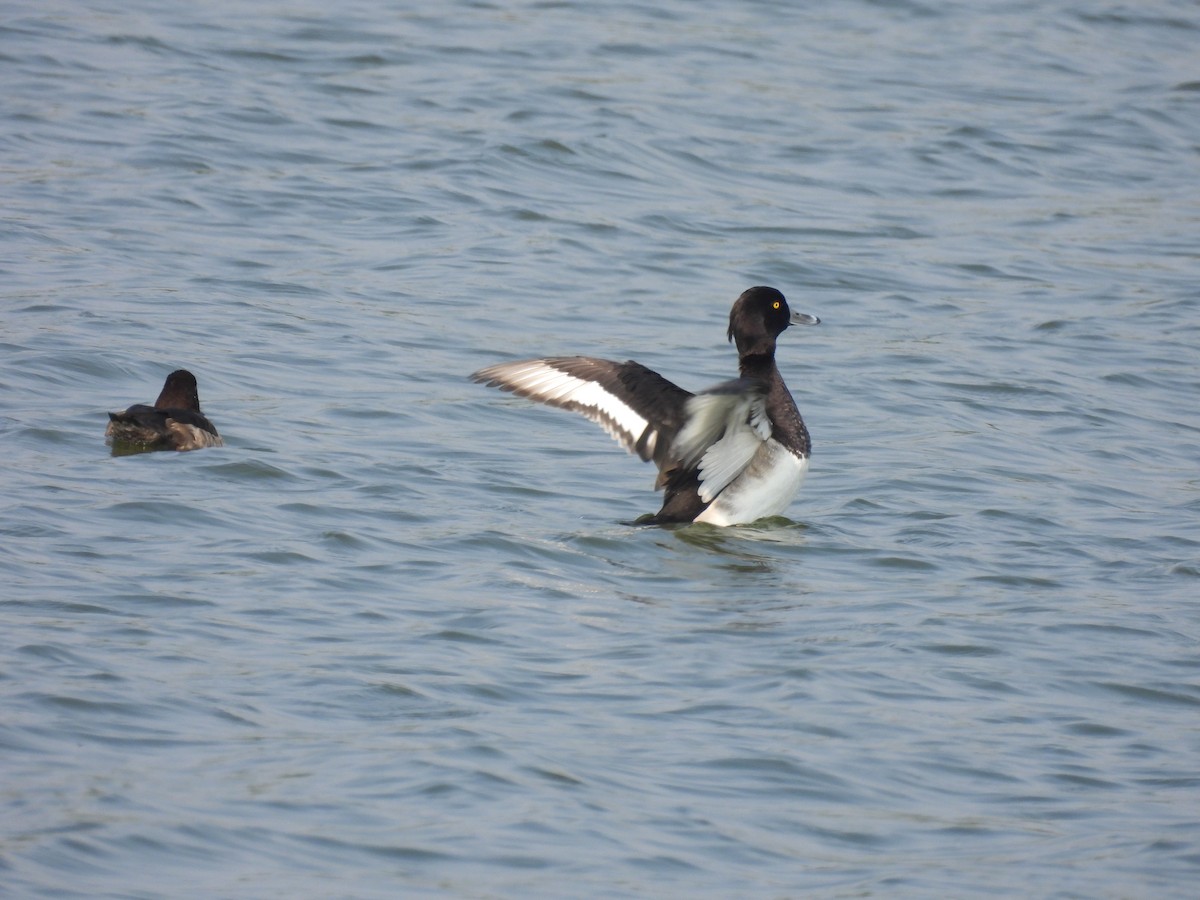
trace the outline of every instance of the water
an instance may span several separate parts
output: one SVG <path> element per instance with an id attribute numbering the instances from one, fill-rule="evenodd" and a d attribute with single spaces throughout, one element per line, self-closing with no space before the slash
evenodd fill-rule
<path id="1" fill-rule="evenodd" d="M 1192 896 L 1200 873 L 1200 568 L 1198 234 L 1200 227 L 1200 12 L 1192 2 L 690 3 L 233 4 L 10 3 L 0 35 L 3 506 L 0 512 L 0 895 L 17 897 Z M 637 359 L 695 390 L 733 373 L 724 320 L 733 297 L 754 283 L 774 284 L 824 324 L 784 334 L 778 358 L 815 438 L 812 472 L 788 519 L 736 530 L 631 528 L 621 523 L 658 507 L 652 474 L 587 422 L 470 384 L 467 373 L 497 360 L 560 352 Z M 106 410 L 152 399 L 169 370 L 190 367 L 227 448 L 113 458 L 102 441 Z"/>

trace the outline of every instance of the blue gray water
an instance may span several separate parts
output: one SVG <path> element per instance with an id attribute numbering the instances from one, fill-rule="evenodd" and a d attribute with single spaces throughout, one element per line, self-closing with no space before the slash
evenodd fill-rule
<path id="1" fill-rule="evenodd" d="M 470 3 L 13 2 L 0 25 L 0 442 L 4 455 L 0 538 L 0 895 L 7 897 L 1191 897 L 1200 878 L 1200 14 L 1191 0 L 787 3 L 754 0 Z M 824 324 L 784 334 L 778 358 L 814 436 L 812 471 L 788 518 L 739 529 L 634 529 L 622 523 L 657 508 L 652 473 L 586 421 L 469 383 L 474 368 L 505 359 L 567 352 L 640 360 L 693 390 L 730 377 L 736 360 L 723 335 L 730 301 L 752 284 L 774 284 Z M 107 410 L 152 400 L 169 370 L 191 368 L 225 449 L 112 457 L 102 438 Z"/>

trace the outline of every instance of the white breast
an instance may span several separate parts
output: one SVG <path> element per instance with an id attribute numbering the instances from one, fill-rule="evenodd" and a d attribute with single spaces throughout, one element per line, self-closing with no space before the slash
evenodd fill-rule
<path id="1" fill-rule="evenodd" d="M 765 517 L 783 514 L 798 490 L 808 467 L 808 459 L 797 456 L 771 438 L 763 443 L 743 473 L 732 481 L 695 521 L 720 526 L 746 524 Z"/>

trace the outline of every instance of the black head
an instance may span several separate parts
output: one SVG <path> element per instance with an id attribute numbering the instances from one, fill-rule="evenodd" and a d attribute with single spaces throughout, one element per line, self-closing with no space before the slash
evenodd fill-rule
<path id="1" fill-rule="evenodd" d="M 184 409 L 196 412 L 200 411 L 197 381 L 190 371 L 180 369 L 173 372 L 167 377 L 162 390 L 154 406 L 161 409 Z"/>
<path id="2" fill-rule="evenodd" d="M 802 313 L 792 313 L 783 294 L 776 289 L 764 286 L 757 286 L 744 291 L 735 302 L 731 310 L 728 334 L 729 340 L 735 341 L 740 356 L 761 355 L 773 355 L 777 337 L 790 325 L 797 324 L 814 325 L 820 323 L 817 317 Z"/>

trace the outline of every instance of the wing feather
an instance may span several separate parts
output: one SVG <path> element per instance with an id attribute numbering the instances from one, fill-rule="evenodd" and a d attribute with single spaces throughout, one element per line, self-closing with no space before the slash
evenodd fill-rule
<path id="1" fill-rule="evenodd" d="M 765 386 L 753 379 L 738 379 L 717 386 L 693 397 L 686 404 L 686 423 L 676 438 L 674 451 L 682 468 L 698 468 L 700 498 L 709 503 L 748 467 L 763 444 L 771 435 L 771 426 L 767 416 Z"/>
<path id="2" fill-rule="evenodd" d="M 600 425 L 624 447 L 644 460 L 661 462 L 682 417 L 684 403 L 692 395 L 645 367 L 633 362 L 620 363 L 589 357 L 553 357 L 497 364 L 480 370 L 472 375 L 473 380 L 555 407 L 573 411 Z"/>
<path id="3" fill-rule="evenodd" d="M 474 380 L 550 406 L 573 411 L 600 425 L 629 451 L 647 461 L 654 460 L 661 471 L 656 487 L 668 489 L 668 503 L 673 489 L 698 492 L 700 501 L 707 505 L 749 468 L 773 430 L 766 409 L 766 386 L 756 379 L 738 378 L 693 395 L 636 362 L 623 363 L 588 357 L 552 357 L 503 363 L 484 368 L 470 376 Z"/>

